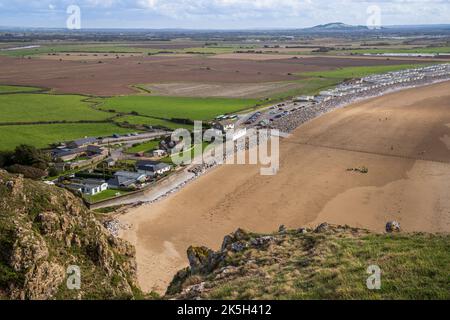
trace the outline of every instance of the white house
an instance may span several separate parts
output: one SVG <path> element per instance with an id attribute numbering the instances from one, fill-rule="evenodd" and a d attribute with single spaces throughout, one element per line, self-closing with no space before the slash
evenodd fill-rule
<path id="1" fill-rule="evenodd" d="M 107 190 L 108 188 L 108 184 L 105 180 L 86 179 L 81 183 L 82 187 L 82 192 L 86 194 L 88 194 L 92 196 Z"/>

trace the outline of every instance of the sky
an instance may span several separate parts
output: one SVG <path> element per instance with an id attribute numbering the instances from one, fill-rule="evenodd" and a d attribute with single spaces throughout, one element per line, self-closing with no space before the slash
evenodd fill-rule
<path id="1" fill-rule="evenodd" d="M 69 17 L 67 9 L 71 4 L 80 7 L 81 28 L 156 28 L 222 29 L 283 28 L 302 28 L 332 22 L 342 22 L 355 25 L 365 25 L 374 13 L 373 6 L 377 6 L 381 25 L 434 24 L 450 24 L 450 0 L 284 0 L 0 0 L 0 26 L 64 28 Z"/>

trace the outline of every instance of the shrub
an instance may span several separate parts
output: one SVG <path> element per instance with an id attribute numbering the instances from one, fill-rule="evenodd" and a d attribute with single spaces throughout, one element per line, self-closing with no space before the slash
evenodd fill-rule
<path id="1" fill-rule="evenodd" d="M 23 174 L 25 178 L 27 178 L 35 180 L 41 179 L 43 177 L 47 175 L 45 171 L 41 169 L 35 167 L 22 165 L 18 164 L 15 164 L 6 168 L 10 173 L 19 174 Z"/>

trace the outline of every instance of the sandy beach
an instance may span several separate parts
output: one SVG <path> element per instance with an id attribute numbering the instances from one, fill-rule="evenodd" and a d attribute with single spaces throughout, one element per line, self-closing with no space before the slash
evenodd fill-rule
<path id="1" fill-rule="evenodd" d="M 121 236 L 136 246 L 139 282 L 143 290 L 163 293 L 176 272 L 187 265 L 186 250 L 190 245 L 204 245 L 217 250 L 225 235 L 240 227 L 258 232 L 273 232 L 282 224 L 290 228 L 316 225 L 322 222 L 351 225 L 382 232 L 387 221 L 398 220 L 404 231 L 450 232 L 450 108 L 450 82 L 397 92 L 351 105 L 324 115 L 299 127 L 290 138 L 280 141 L 281 167 L 276 176 L 260 176 L 258 166 L 223 166 L 191 183 L 179 192 L 157 203 L 134 208 L 120 218 L 121 222 L 131 227 L 121 232 Z M 361 167 L 369 168 L 367 174 L 346 170 Z"/>

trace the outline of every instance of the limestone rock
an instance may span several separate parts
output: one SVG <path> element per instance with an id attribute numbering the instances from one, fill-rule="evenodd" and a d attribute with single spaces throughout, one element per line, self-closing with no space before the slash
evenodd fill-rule
<path id="1" fill-rule="evenodd" d="M 275 237 L 271 236 L 264 236 L 254 239 L 251 240 L 251 245 L 256 248 L 262 248 L 266 247 L 275 242 Z"/>
<path id="2" fill-rule="evenodd" d="M 192 247 L 192 246 L 188 248 L 187 254 L 192 274 L 201 273 L 206 273 L 214 270 L 217 265 L 220 261 L 220 254 L 216 253 L 210 249 L 205 247 Z"/>
<path id="3" fill-rule="evenodd" d="M 327 232 L 330 228 L 329 224 L 327 223 L 323 223 L 319 225 L 314 231 L 316 233 L 322 233 Z"/>

